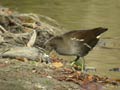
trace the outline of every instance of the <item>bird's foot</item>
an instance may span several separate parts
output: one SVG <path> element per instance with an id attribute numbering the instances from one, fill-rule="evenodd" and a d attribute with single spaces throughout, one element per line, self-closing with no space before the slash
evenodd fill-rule
<path id="1" fill-rule="evenodd" d="M 72 61 L 71 65 L 73 70 L 76 71 L 74 70 L 79 70 L 84 73 L 89 71 L 96 72 L 96 68 L 94 67 L 86 67 L 81 63 L 76 61 Z"/>
<path id="2" fill-rule="evenodd" d="M 72 68 L 74 71 L 79 70 L 82 72 L 85 72 L 85 70 L 81 62 L 77 61 L 72 61 L 72 63 L 70 64 L 72 67 Z"/>

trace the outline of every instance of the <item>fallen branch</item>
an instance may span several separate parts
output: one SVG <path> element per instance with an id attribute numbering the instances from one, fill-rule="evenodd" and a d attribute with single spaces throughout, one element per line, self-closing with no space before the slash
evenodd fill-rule
<path id="1" fill-rule="evenodd" d="M 2 57 L 13 58 L 19 57 L 20 58 L 26 58 L 32 60 L 40 59 L 39 58 L 39 53 L 40 53 L 38 49 L 37 48 L 25 47 L 14 47 L 10 48 L 7 50 L 0 53 L 1 58 Z"/>

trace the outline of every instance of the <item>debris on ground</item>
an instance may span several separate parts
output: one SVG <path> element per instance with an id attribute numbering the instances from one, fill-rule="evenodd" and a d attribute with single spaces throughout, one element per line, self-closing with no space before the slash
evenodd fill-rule
<path id="1" fill-rule="evenodd" d="M 43 47 L 45 42 L 52 37 L 58 32 L 61 30 L 58 27 L 54 26 L 53 26 L 42 21 L 41 20 L 40 18 L 43 17 L 42 15 L 32 14 L 33 13 L 27 14 L 22 14 L 12 10 L 8 8 L 2 7 L 1 5 L 0 10 L 0 53 L 1 57 L 10 57 L 14 58 L 17 57 L 26 58 L 34 60 L 41 58 L 44 53 L 44 47 Z M 53 20 L 49 18 L 48 19 L 52 22 Z M 48 18 L 46 17 L 44 15 L 44 18 Z"/>

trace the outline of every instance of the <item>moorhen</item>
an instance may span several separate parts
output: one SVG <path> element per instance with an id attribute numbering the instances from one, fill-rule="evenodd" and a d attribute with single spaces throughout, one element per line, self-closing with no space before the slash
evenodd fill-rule
<path id="1" fill-rule="evenodd" d="M 100 34 L 108 30 L 106 29 L 108 28 L 99 27 L 97 28 L 86 30 L 76 30 L 68 32 L 59 36 L 57 36 L 53 37 L 46 42 L 45 41 L 45 46 L 47 50 L 49 49 L 50 51 L 54 49 L 58 54 L 63 55 L 76 56 L 75 62 L 76 61 L 81 57 L 82 61 L 83 59 L 82 68 L 82 72 L 85 68 L 85 61 L 83 57 L 88 54 L 88 52 L 92 50 L 95 45 L 96 45 L 99 40 L 100 36 Z"/>

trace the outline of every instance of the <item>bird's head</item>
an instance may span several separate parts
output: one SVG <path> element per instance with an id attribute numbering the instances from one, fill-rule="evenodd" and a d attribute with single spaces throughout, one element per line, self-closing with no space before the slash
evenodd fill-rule
<path id="1" fill-rule="evenodd" d="M 59 44 L 62 39 L 62 37 L 56 36 L 57 37 L 53 37 L 48 40 L 44 43 L 44 47 L 46 51 L 47 50 L 49 52 L 50 52 L 54 49 L 55 50 Z"/>

